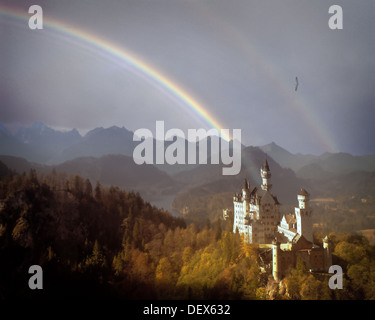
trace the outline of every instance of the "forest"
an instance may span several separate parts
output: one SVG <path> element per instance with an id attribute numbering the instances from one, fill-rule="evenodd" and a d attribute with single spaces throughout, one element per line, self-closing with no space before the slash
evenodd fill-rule
<path id="1" fill-rule="evenodd" d="M 327 286 L 329 274 L 310 274 L 301 262 L 278 284 L 272 281 L 272 277 L 261 269 L 257 245 L 246 244 L 239 235 L 232 232 L 230 222 L 219 220 L 211 221 L 207 219 L 204 224 L 193 223 L 187 224 L 183 218 L 173 216 L 168 212 L 152 206 L 143 200 L 140 194 L 115 187 L 106 187 L 77 175 L 68 176 L 53 170 L 47 174 L 38 174 L 33 168 L 26 174 L 7 173 L 3 175 L 0 182 L 0 299 L 25 298 L 36 299 L 57 298 L 180 299 L 248 299 L 313 300 L 375 299 L 375 250 L 362 235 L 329 233 L 332 242 L 334 263 L 339 264 L 344 269 L 344 286 L 342 290 L 332 290 Z M 43 270 L 43 290 L 31 290 L 28 286 L 28 268 L 32 265 L 40 265 Z M 322 238 L 318 231 L 316 239 Z"/>

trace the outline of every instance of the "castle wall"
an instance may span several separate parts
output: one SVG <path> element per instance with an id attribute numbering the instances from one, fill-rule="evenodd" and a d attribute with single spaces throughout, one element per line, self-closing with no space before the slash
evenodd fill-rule
<path id="1" fill-rule="evenodd" d="M 234 201 L 234 217 L 233 232 L 236 232 L 237 227 L 240 233 L 243 228 L 244 221 L 243 212 L 243 206 L 242 202 L 238 201 Z"/>
<path id="2" fill-rule="evenodd" d="M 293 251 L 281 251 L 281 253 L 279 263 L 279 277 L 284 277 L 291 269 L 295 267 L 296 263 L 296 257 Z"/>
<path id="3" fill-rule="evenodd" d="M 296 231 L 288 230 L 290 229 L 285 229 L 284 227 L 280 226 L 278 226 L 277 229 L 278 232 L 282 234 L 286 237 L 287 237 L 290 242 L 295 236 L 296 234 Z"/>
<path id="4" fill-rule="evenodd" d="M 316 248 L 318 249 L 304 249 L 297 251 L 296 252 L 296 257 L 301 257 L 303 260 L 307 269 L 307 270 L 316 271 L 324 271 L 325 269 L 325 262 L 324 249 L 320 248 Z"/>

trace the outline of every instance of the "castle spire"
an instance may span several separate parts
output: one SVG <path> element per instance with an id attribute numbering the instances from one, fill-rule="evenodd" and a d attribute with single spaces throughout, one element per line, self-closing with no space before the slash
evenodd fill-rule
<path id="1" fill-rule="evenodd" d="M 248 190 L 250 187 L 250 185 L 246 177 L 244 180 L 244 182 L 243 189 Z"/>
<path id="2" fill-rule="evenodd" d="M 262 168 L 264 171 L 270 171 L 267 159 L 267 156 L 266 158 Z"/>
<path id="3" fill-rule="evenodd" d="M 272 188 L 272 184 L 270 184 L 271 173 L 269 167 L 268 163 L 267 158 L 266 158 L 264 163 L 260 171 L 262 179 L 262 183 L 261 188 L 264 190 L 268 191 Z"/>

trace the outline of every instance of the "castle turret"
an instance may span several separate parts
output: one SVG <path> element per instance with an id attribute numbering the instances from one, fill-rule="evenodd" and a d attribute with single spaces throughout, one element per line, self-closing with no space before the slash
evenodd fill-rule
<path id="1" fill-rule="evenodd" d="M 275 281 L 279 281 L 281 277 L 281 276 L 279 273 L 279 268 L 280 250 L 280 243 L 276 240 L 275 239 L 272 243 L 272 269 L 273 277 Z"/>
<path id="2" fill-rule="evenodd" d="M 268 159 L 266 159 L 260 171 L 262 179 L 262 183 L 261 188 L 264 190 L 268 191 L 272 188 L 272 184 L 270 184 L 271 173 L 269 167 L 267 160 Z"/>
<path id="3" fill-rule="evenodd" d="M 297 198 L 298 198 L 299 205 L 300 206 L 295 208 L 295 212 L 297 223 L 297 233 L 304 236 L 306 240 L 307 240 L 313 243 L 312 223 L 311 216 L 311 212 L 312 214 L 309 204 L 309 194 L 306 190 L 302 188 L 300 193 L 299 193 Z"/>
<path id="4" fill-rule="evenodd" d="M 249 193 L 249 182 L 248 184 L 246 177 L 244 180 L 244 184 L 242 190 L 242 194 L 244 199 L 246 199 L 248 197 Z"/>
<path id="5" fill-rule="evenodd" d="M 226 220 L 230 218 L 233 218 L 233 213 L 231 209 L 223 209 L 223 219 Z"/>
<path id="6" fill-rule="evenodd" d="M 309 201 L 309 194 L 306 190 L 302 188 L 300 193 L 298 194 L 299 208 L 302 209 L 308 209 Z"/>
<path id="7" fill-rule="evenodd" d="M 246 178 L 244 180 L 244 185 L 242 190 L 243 194 L 243 199 L 242 197 L 243 205 L 243 211 L 244 215 L 249 212 L 249 208 L 250 192 L 250 187 L 248 182 Z M 244 219 L 243 221 L 244 225 L 246 221 Z"/>
<path id="8" fill-rule="evenodd" d="M 249 184 L 246 178 L 244 180 L 244 184 L 243 189 L 244 189 L 248 190 L 249 188 Z"/>

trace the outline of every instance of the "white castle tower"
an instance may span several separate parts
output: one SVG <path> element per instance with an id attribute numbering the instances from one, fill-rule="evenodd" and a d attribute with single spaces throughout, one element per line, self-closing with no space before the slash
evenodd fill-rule
<path id="1" fill-rule="evenodd" d="M 327 235 L 323 240 L 323 246 L 325 254 L 325 260 L 324 258 L 325 263 L 324 268 L 327 273 L 329 269 L 332 264 L 332 248 L 330 239 L 329 239 Z"/>
<path id="2" fill-rule="evenodd" d="M 306 240 L 307 240 L 313 243 L 312 224 L 312 220 L 311 218 L 312 212 L 309 206 L 309 194 L 306 190 L 302 188 L 300 193 L 298 195 L 298 199 L 299 205 L 300 206 L 295 208 L 295 213 L 297 225 L 297 233 L 304 236 Z"/>

